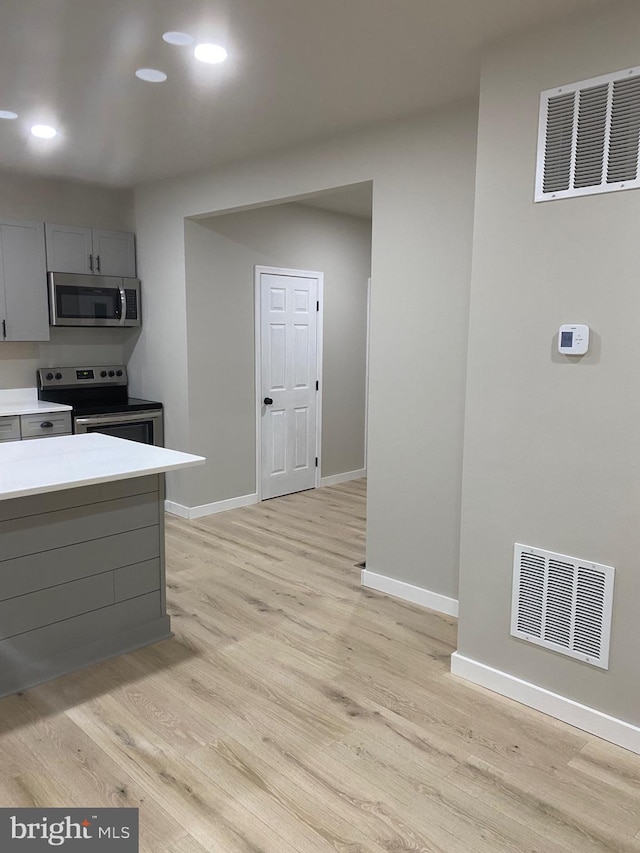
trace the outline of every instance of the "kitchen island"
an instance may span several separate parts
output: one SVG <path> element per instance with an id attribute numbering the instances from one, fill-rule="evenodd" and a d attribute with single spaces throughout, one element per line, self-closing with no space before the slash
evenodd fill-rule
<path id="1" fill-rule="evenodd" d="M 0 696 L 16 692 L 62 674 L 171 636 L 165 601 L 164 530 L 164 472 L 205 463 L 205 458 L 95 433 L 0 443 Z"/>

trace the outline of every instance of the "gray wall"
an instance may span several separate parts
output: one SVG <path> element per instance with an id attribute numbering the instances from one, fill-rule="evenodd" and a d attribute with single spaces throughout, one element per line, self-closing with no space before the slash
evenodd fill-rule
<path id="1" fill-rule="evenodd" d="M 613 5 L 600 17 L 581 17 L 567 27 L 555 27 L 493 49 L 484 59 L 481 88 L 465 445 L 460 594 L 459 653 L 635 724 L 640 724 L 638 633 L 640 527 L 636 518 L 640 501 L 640 337 L 636 329 L 640 311 L 640 192 L 632 191 L 533 204 L 539 94 L 542 90 L 637 65 L 640 10 L 636 4 Z M 603 671 L 508 637 L 514 541 L 617 567 L 610 670 Z M 593 336 L 590 353 L 579 361 L 558 355 L 557 328 L 568 321 L 590 324 Z"/>
<path id="2" fill-rule="evenodd" d="M 134 230 L 132 192 L 57 180 L 42 179 L 0 171 L 0 218 L 47 221 L 59 224 L 82 225 L 117 230 Z M 136 333 L 130 330 L 106 329 L 85 330 L 56 328 L 51 330 L 51 341 L 42 343 L 0 342 L 0 388 L 33 387 L 36 379 L 35 372 L 38 367 L 92 363 L 121 362 L 126 359 L 126 347 L 131 345 Z"/>
<path id="3" fill-rule="evenodd" d="M 365 384 L 367 283 L 371 262 L 371 221 L 318 210 L 298 204 L 285 204 L 185 223 L 189 379 L 192 387 L 206 389 L 205 393 L 192 395 L 190 402 L 190 440 L 192 450 L 208 457 L 207 465 L 193 478 L 190 506 L 255 493 L 254 265 L 324 271 L 324 340 L 322 477 L 364 468 Z"/>
<path id="4" fill-rule="evenodd" d="M 167 439 L 169 446 L 190 450 L 189 402 L 203 390 L 194 386 L 187 367 L 187 305 L 185 281 L 185 218 L 298 198 L 304 194 L 373 180 L 372 276 L 369 403 L 367 564 L 369 569 L 451 596 L 457 596 L 463 424 L 477 110 L 475 103 L 455 105 L 425 117 L 385 125 L 341 138 L 237 163 L 211 172 L 142 186 L 136 189 L 136 222 L 141 273 L 152 301 L 153 321 L 145 324 L 129 365 L 134 382 L 145 380 L 150 395 L 162 394 L 167 406 Z M 169 499 L 188 505 L 192 472 L 178 472 L 168 479 Z"/>

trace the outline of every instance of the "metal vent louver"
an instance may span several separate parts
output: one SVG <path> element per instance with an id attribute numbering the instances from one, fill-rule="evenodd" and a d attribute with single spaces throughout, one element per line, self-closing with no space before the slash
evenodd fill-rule
<path id="1" fill-rule="evenodd" d="M 514 550 L 514 566 L 511 635 L 606 669 L 608 664 L 615 568 L 517 544 Z"/>
<path id="2" fill-rule="evenodd" d="M 546 91 L 541 94 L 535 200 L 540 201 L 640 187 L 639 159 L 640 151 L 640 68 L 634 68 Z"/>

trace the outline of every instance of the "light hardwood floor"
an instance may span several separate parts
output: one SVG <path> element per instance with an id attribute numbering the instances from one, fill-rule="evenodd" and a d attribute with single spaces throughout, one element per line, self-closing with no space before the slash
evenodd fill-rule
<path id="1" fill-rule="evenodd" d="M 362 589 L 356 563 L 364 558 L 365 482 L 359 481 L 277 499 L 193 522 L 168 517 L 168 597 L 175 638 L 0 701 L 0 806 L 131 806 L 140 808 L 141 851 L 148 853 L 378 853 L 382 851 L 584 853 L 640 851 L 640 758 L 449 675 L 449 659 L 457 638 L 455 620 Z"/>

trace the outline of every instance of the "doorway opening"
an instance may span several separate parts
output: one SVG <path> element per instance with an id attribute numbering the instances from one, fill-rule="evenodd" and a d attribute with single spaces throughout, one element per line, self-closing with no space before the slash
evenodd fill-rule
<path id="1" fill-rule="evenodd" d="M 323 271 L 323 281 L 321 349 L 315 379 L 319 381 L 316 414 L 321 406 L 321 435 L 313 461 L 314 486 L 332 485 L 366 476 L 365 446 L 367 390 L 367 282 L 371 274 L 372 182 L 368 181 L 247 208 L 225 211 L 185 221 L 189 386 L 202 392 L 190 394 L 190 446 L 207 458 L 207 465 L 190 477 L 188 504 L 213 512 L 236 506 L 247 505 L 261 499 L 261 471 L 256 468 L 258 400 L 261 416 L 265 397 L 277 398 L 262 391 L 262 378 L 257 376 L 255 268 L 266 267 L 297 271 Z M 305 413 L 298 412 L 298 433 L 308 426 Z"/>

